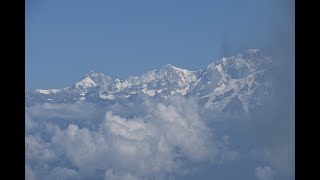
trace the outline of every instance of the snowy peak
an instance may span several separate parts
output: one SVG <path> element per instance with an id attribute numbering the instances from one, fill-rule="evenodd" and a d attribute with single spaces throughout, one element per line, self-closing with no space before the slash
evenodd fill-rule
<path id="1" fill-rule="evenodd" d="M 174 79 L 179 81 L 182 87 L 186 85 L 186 83 L 190 83 L 196 79 L 195 73 L 194 71 L 190 71 L 186 69 L 178 68 L 170 64 L 167 64 L 158 71 L 160 73 L 157 75 L 161 76 L 165 76 L 163 77 Z"/>
<path id="2" fill-rule="evenodd" d="M 159 71 L 165 72 L 169 72 L 172 71 L 170 72 L 182 71 L 183 69 L 177 67 L 170 64 L 168 64 L 159 69 Z"/>
<path id="3" fill-rule="evenodd" d="M 103 90 L 106 90 L 108 86 L 111 82 L 111 78 L 110 77 L 105 75 L 102 73 L 97 73 L 92 70 L 90 70 L 85 76 L 85 78 L 89 77 L 96 85 L 97 86 L 101 86 L 99 87 Z"/>
<path id="4" fill-rule="evenodd" d="M 164 66 L 160 69 L 172 69 L 176 68 L 176 67 L 170 64 L 168 64 Z"/>
<path id="5" fill-rule="evenodd" d="M 95 82 L 89 77 L 85 77 L 85 78 L 75 84 L 77 87 L 81 87 L 86 88 L 97 86 Z"/>
<path id="6" fill-rule="evenodd" d="M 179 68 L 170 64 L 168 64 L 164 66 L 159 69 L 159 71 L 181 71 L 186 69 Z"/>
<path id="7" fill-rule="evenodd" d="M 69 91 L 69 94 L 73 94 L 71 95 L 75 96 L 79 95 L 83 96 L 87 93 L 90 88 L 95 87 L 97 86 L 95 82 L 89 77 L 87 77 L 83 78 L 83 79 L 72 86 Z"/>
<path id="8" fill-rule="evenodd" d="M 111 81 L 111 78 L 107 76 L 106 76 L 102 73 L 97 73 L 92 70 L 90 70 L 89 73 L 85 74 L 84 78 L 80 81 L 76 83 L 70 88 L 69 93 L 70 94 L 71 94 L 74 96 L 78 96 L 78 95 L 82 96 L 86 95 L 87 92 L 94 87 L 98 87 L 99 91 L 103 91 L 107 89 Z"/>
<path id="9" fill-rule="evenodd" d="M 209 71 L 218 70 L 220 74 L 223 78 L 224 80 L 233 79 L 240 79 L 252 73 L 258 72 L 262 70 L 264 70 L 271 66 L 271 62 L 270 58 L 263 56 L 260 49 L 249 49 L 239 53 L 235 56 L 228 57 L 224 57 L 214 63 L 207 65 L 209 66 L 205 69 Z"/>
<path id="10" fill-rule="evenodd" d="M 123 93 L 128 93 L 129 95 L 134 94 L 138 94 L 143 93 L 147 95 L 152 97 L 156 95 L 165 96 L 171 95 L 177 92 L 183 95 L 187 92 L 190 83 L 196 79 L 195 73 L 191 71 L 184 69 L 178 68 L 170 64 L 168 64 L 159 69 L 150 71 L 147 73 L 140 76 L 131 76 L 128 78 L 123 80 L 117 79 L 109 85 L 111 86 L 110 91 L 125 94 Z"/>
<path id="11" fill-rule="evenodd" d="M 89 70 L 89 71 L 86 75 L 85 73 L 85 77 L 89 77 L 94 75 L 96 74 L 98 74 L 93 71 L 93 70 Z"/>

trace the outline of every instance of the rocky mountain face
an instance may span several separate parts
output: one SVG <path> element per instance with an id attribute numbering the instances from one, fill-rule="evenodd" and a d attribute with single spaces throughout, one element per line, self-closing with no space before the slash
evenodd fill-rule
<path id="1" fill-rule="evenodd" d="M 58 89 L 45 89 L 28 90 L 25 94 L 26 106 L 29 106 L 40 103 L 73 103 L 81 101 L 93 103 L 104 104 L 129 101 L 138 96 L 146 96 L 150 98 L 165 99 L 170 96 L 179 95 L 188 97 L 193 96 L 197 97 L 204 108 L 210 109 L 219 112 L 249 112 L 260 105 L 263 99 L 272 96 L 271 60 L 263 55 L 259 49 L 249 49 L 231 57 L 225 57 L 209 65 L 204 69 L 197 71 L 192 71 L 185 69 L 179 68 L 169 64 L 157 70 L 153 70 L 141 76 L 131 76 L 125 79 L 114 79 L 101 73 L 91 71 L 83 77 L 80 81 L 69 87 Z"/>

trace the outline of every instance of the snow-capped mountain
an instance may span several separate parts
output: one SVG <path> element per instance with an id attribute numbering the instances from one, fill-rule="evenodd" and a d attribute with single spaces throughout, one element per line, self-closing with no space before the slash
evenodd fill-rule
<path id="1" fill-rule="evenodd" d="M 74 103 L 78 101 L 85 101 L 95 103 L 114 103 L 120 101 L 126 101 L 136 96 L 145 95 L 151 98 L 161 98 L 165 99 L 169 96 L 175 95 L 190 96 L 195 96 L 199 98 L 199 103 L 203 104 L 205 108 L 212 109 L 219 112 L 239 110 L 249 112 L 254 108 L 258 106 L 262 99 L 272 95 L 271 66 L 271 60 L 263 55 L 259 49 L 249 49 L 231 57 L 225 57 L 209 65 L 204 70 L 195 71 L 179 68 L 169 64 L 157 70 L 153 70 L 141 76 L 131 76 L 125 79 L 112 79 L 104 74 L 91 71 L 83 77 L 80 81 L 69 87 L 61 89 L 51 89 L 45 90 L 41 89 L 31 90 L 26 92 L 26 105 L 28 106 L 40 103 Z"/>

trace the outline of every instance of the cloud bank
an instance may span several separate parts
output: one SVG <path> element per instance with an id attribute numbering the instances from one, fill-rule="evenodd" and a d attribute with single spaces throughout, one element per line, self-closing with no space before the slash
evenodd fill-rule
<path id="1" fill-rule="evenodd" d="M 212 128 L 208 128 L 200 113 L 199 108 L 195 100 L 177 96 L 171 98 L 167 101 L 162 103 L 148 100 L 131 105 L 123 105 L 117 104 L 106 107 L 100 107 L 85 103 L 67 104 L 47 104 L 34 106 L 26 109 L 26 134 L 25 138 L 26 150 L 26 179 L 106 179 L 110 180 L 125 179 L 131 180 L 138 179 L 169 179 L 188 174 L 199 163 L 217 164 L 227 160 L 234 159 L 236 153 L 228 150 L 228 137 L 216 138 Z M 135 109 L 144 109 L 143 113 L 135 113 Z"/>

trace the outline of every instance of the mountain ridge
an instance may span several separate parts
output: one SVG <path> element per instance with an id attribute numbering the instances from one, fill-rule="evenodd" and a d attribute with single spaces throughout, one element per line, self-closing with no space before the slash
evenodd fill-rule
<path id="1" fill-rule="evenodd" d="M 166 98 L 173 95 L 192 96 L 196 96 L 203 102 L 205 108 L 214 109 L 220 112 L 226 109 L 230 109 L 230 103 L 236 104 L 233 106 L 243 106 L 239 108 L 248 113 L 252 107 L 259 104 L 259 100 L 265 96 L 272 96 L 272 82 L 270 77 L 271 59 L 264 56 L 259 49 L 247 49 L 234 56 L 224 57 L 217 61 L 208 65 L 206 68 L 196 71 L 191 71 L 168 64 L 158 69 L 149 71 L 141 76 L 132 76 L 122 79 L 118 78 L 114 79 L 101 73 L 98 73 L 91 70 L 78 82 L 69 87 L 58 89 L 39 89 L 26 91 L 26 106 L 37 104 L 48 103 L 74 103 L 78 101 L 85 101 L 95 103 L 101 102 L 108 103 L 113 103 L 120 99 L 125 100 L 132 96 L 144 94 L 152 98 Z"/>

